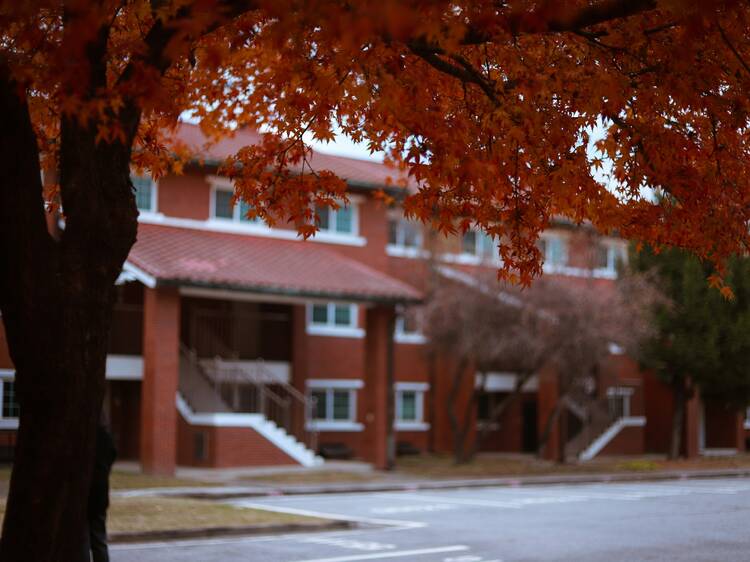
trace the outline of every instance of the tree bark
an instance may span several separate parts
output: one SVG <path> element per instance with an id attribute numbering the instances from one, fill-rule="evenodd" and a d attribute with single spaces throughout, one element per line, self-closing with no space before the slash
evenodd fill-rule
<path id="1" fill-rule="evenodd" d="M 451 391 L 446 397 L 446 411 L 447 411 L 453 439 L 454 460 L 456 464 L 461 464 L 465 462 L 465 442 L 466 433 L 464 429 L 466 425 L 464 417 L 463 423 L 459 423 L 459 416 L 457 410 L 457 403 L 462 382 L 469 362 L 464 356 L 458 362 L 455 368 L 451 387 Z M 469 401 L 473 400 L 473 396 Z"/>
<path id="2" fill-rule="evenodd" d="M 554 410 L 550 414 L 547 419 L 545 425 L 542 435 L 540 437 L 538 447 L 538 456 L 542 456 L 549 440 L 554 424 L 562 411 L 563 407 L 563 403 L 562 399 L 559 399 L 555 406 Z M 556 459 L 559 454 L 556 450 Z"/>
<path id="3" fill-rule="evenodd" d="M 674 407 L 673 411 L 671 436 L 668 457 L 670 459 L 676 459 L 681 456 L 682 440 L 686 403 L 686 390 L 684 381 L 677 377 L 673 385 Z"/>
<path id="4" fill-rule="evenodd" d="M 88 561 L 83 549 L 95 430 L 104 393 L 106 356 L 115 281 L 136 237 L 137 212 L 129 178 L 130 145 L 138 122 L 137 111 L 122 116 L 130 142 L 112 144 L 96 143 L 97 125 L 81 126 L 75 121 L 63 119 L 60 152 L 60 181 L 67 226 L 58 243 L 47 234 L 37 145 L 23 88 L 13 81 L 6 69 L 0 66 L 0 110 L 5 119 L 0 131 L 0 165 L 5 172 L 0 182 L 0 303 L 10 354 L 16 369 L 16 385 L 20 407 L 20 421 L 0 547 L 0 561 Z"/>

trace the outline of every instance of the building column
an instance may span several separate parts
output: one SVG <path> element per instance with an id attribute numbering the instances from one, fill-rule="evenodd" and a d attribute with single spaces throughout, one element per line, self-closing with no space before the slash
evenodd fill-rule
<path id="1" fill-rule="evenodd" d="M 291 305 L 291 314 L 292 327 L 291 332 L 292 341 L 291 350 L 291 377 L 290 384 L 302 394 L 307 396 L 306 382 L 308 377 L 308 340 L 306 332 L 306 305 Z M 306 407 L 293 401 L 293 428 L 296 436 L 305 435 L 306 416 L 312 412 L 306 412 Z M 317 449 L 317 442 L 305 444 Z"/>
<path id="2" fill-rule="evenodd" d="M 395 458 L 395 435 L 393 430 L 394 410 L 393 381 L 393 330 L 395 318 L 394 307 L 376 306 L 366 309 L 365 364 L 365 385 L 361 394 L 363 405 L 365 427 L 364 436 L 366 461 L 371 462 L 376 469 L 390 469 Z"/>
<path id="3" fill-rule="evenodd" d="M 144 370 L 141 388 L 141 435 L 140 458 L 143 472 L 153 474 L 170 475 L 174 473 L 177 455 L 177 412 L 175 403 L 179 377 L 180 299 L 177 288 L 144 288 L 144 307 L 143 348 Z"/>

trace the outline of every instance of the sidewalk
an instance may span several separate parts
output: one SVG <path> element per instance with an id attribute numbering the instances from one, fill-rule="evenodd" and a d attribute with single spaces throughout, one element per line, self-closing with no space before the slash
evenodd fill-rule
<path id="1" fill-rule="evenodd" d="M 536 476 L 516 476 L 484 478 L 438 479 L 414 479 L 397 476 L 374 482 L 354 482 L 306 484 L 260 484 L 233 486 L 198 486 L 125 490 L 113 491 L 112 496 L 130 497 L 155 495 L 160 496 L 173 496 L 217 500 L 269 496 L 288 495 L 389 492 L 400 491 L 439 490 L 503 486 L 514 487 L 523 486 L 558 485 L 592 483 L 638 482 L 736 477 L 750 477 L 750 467 L 742 468 L 648 471 L 644 472 L 635 472 L 576 474 L 556 474 Z"/>

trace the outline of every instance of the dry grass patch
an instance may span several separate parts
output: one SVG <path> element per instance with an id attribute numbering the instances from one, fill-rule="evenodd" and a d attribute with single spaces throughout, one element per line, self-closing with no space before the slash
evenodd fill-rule
<path id="1" fill-rule="evenodd" d="M 334 471 L 328 471 L 292 472 L 242 477 L 241 482 L 252 483 L 285 484 L 310 484 L 347 483 L 359 483 L 376 481 L 383 478 L 376 473 L 368 472 L 356 472 Z"/>
<path id="2" fill-rule="evenodd" d="M 112 490 L 121 489 L 138 489 L 161 488 L 207 486 L 214 486 L 221 485 L 214 482 L 206 482 L 189 479 L 163 476 L 155 476 L 134 472 L 130 472 L 114 470 L 111 474 L 110 479 L 110 486 Z"/>
<path id="3" fill-rule="evenodd" d="M 226 504 L 202 500 L 152 497 L 122 498 L 115 497 L 112 500 L 108 516 L 108 530 L 113 533 L 126 532 L 158 531 L 212 527 L 240 527 L 254 525 L 288 524 L 292 523 L 315 525 L 325 521 L 321 519 L 254 509 L 241 508 Z"/>
<path id="4" fill-rule="evenodd" d="M 108 533 L 131 533 L 153 531 L 165 531 L 202 528 L 229 527 L 245 527 L 255 525 L 298 524 L 315 526 L 327 520 L 321 519 L 254 509 L 241 508 L 226 504 L 208 501 L 179 498 L 141 497 L 131 497 L 127 498 L 113 497 L 111 503 L 107 519 Z M 0 505 L 0 522 L 4 515 L 5 507 L 4 500 Z"/>
<path id="5" fill-rule="evenodd" d="M 566 474 L 585 474 L 688 470 L 750 468 L 750 453 L 724 457 L 704 457 L 687 460 L 667 460 L 659 457 L 607 458 L 596 459 L 586 463 L 570 463 L 562 465 L 529 457 L 514 457 L 499 455 L 480 455 L 470 463 L 456 465 L 450 455 L 426 455 L 400 458 L 397 463 L 397 472 L 404 476 L 428 478 L 469 478 Z"/>

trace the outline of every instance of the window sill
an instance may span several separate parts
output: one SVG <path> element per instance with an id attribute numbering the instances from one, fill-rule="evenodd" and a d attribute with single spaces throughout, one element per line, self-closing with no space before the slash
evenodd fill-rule
<path id="1" fill-rule="evenodd" d="M 425 422 L 409 421 L 404 421 L 396 420 L 394 424 L 394 429 L 397 431 L 428 431 L 430 428 L 430 424 Z"/>
<path id="2" fill-rule="evenodd" d="M 310 239 L 315 241 L 329 243 L 352 246 L 364 247 L 368 241 L 365 238 L 355 234 L 341 233 L 318 230 Z"/>
<path id="3" fill-rule="evenodd" d="M 422 334 L 397 334 L 393 337 L 395 342 L 401 344 L 426 344 L 427 340 L 426 336 Z"/>
<path id="4" fill-rule="evenodd" d="M 306 424 L 306 430 L 311 431 L 349 432 L 361 432 L 364 428 L 363 424 L 351 421 L 335 421 L 319 420 L 317 421 L 308 421 Z"/>
<path id="5" fill-rule="evenodd" d="M 393 257 L 400 257 L 416 259 L 417 258 L 425 258 L 429 256 L 429 252 L 418 247 L 411 247 L 389 244 L 386 247 L 386 255 Z"/>
<path id="6" fill-rule="evenodd" d="M 498 267 L 502 265 L 502 263 L 499 257 L 477 256 L 479 255 L 464 253 L 458 254 L 443 254 L 440 259 L 447 263 L 452 263 L 462 265 L 484 265 Z"/>
<path id="7" fill-rule="evenodd" d="M 287 240 L 302 240 L 296 230 L 288 229 L 273 228 L 264 223 L 243 223 L 229 219 L 211 218 L 204 220 L 167 216 L 161 213 L 141 213 L 139 221 L 148 224 L 155 224 L 215 232 L 221 232 L 248 235 Z M 361 247 L 366 245 L 367 239 L 357 235 L 323 232 L 319 231 L 308 240 L 315 242 L 336 244 Z"/>
<path id="8" fill-rule="evenodd" d="M 325 326 L 321 325 L 308 325 L 306 331 L 307 335 L 333 337 L 348 338 L 361 339 L 365 337 L 365 330 L 360 328 L 350 327 Z"/>
<path id="9" fill-rule="evenodd" d="M 6 430 L 10 429 L 11 430 L 17 430 L 19 426 L 19 422 L 18 418 L 0 418 L 0 429 Z"/>

